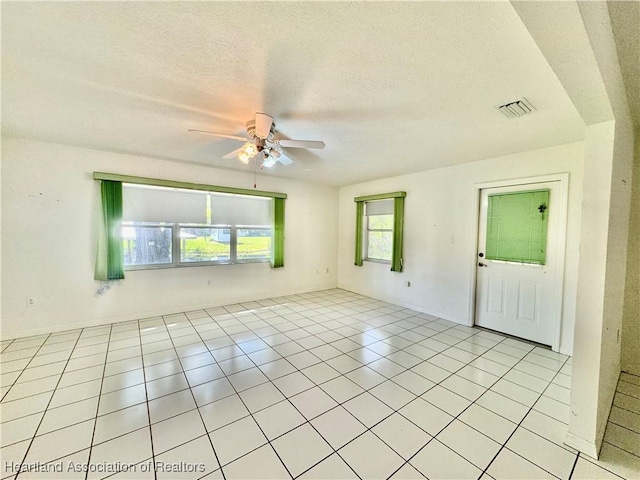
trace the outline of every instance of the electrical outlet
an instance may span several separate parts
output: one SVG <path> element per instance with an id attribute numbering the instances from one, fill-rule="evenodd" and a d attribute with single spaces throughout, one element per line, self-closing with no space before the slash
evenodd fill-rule
<path id="1" fill-rule="evenodd" d="M 32 307 L 36 305 L 35 298 L 33 297 L 27 297 L 26 299 L 26 303 L 27 307 Z"/>

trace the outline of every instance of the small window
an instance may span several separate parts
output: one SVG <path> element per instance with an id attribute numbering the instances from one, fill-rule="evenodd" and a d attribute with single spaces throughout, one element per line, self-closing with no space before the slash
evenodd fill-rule
<path id="1" fill-rule="evenodd" d="M 366 212 L 365 216 L 366 226 L 366 240 L 365 259 L 390 263 L 392 259 L 393 249 L 393 227 L 394 223 L 393 206 L 393 199 L 386 199 L 376 201 L 366 202 L 365 207 Z"/>

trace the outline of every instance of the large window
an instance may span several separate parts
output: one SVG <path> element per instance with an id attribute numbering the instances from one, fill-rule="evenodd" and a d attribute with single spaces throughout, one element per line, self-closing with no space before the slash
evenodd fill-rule
<path id="1" fill-rule="evenodd" d="M 271 260 L 273 231 L 272 223 L 273 198 L 131 184 L 124 183 L 123 188 L 123 207 L 122 238 L 124 254 L 124 264 L 127 269 L 253 262 L 267 262 Z"/>
<path id="2" fill-rule="evenodd" d="M 403 267 L 402 249 L 403 237 L 404 202 L 406 192 L 395 192 L 387 194 L 373 195 L 355 198 L 356 206 L 356 227 L 355 266 L 362 266 L 364 260 L 390 264 L 392 271 L 401 272 Z"/>

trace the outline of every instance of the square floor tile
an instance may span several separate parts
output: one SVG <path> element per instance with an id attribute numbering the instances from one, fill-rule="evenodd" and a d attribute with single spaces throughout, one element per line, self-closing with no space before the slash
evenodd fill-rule
<path id="1" fill-rule="evenodd" d="M 25 463 L 32 463 L 36 462 L 45 463 L 52 461 L 88 447 L 90 444 L 94 426 L 94 420 L 90 420 L 35 437 L 25 459 Z"/>
<path id="2" fill-rule="evenodd" d="M 151 381 L 146 384 L 148 398 L 150 400 L 185 389 L 189 387 L 184 373 L 180 373 L 175 375 L 170 376 Z"/>
<path id="3" fill-rule="evenodd" d="M 379 384 L 386 381 L 385 377 L 371 369 L 365 366 L 363 366 L 346 374 L 345 376 L 364 389 L 367 390 L 374 387 Z"/>
<path id="4" fill-rule="evenodd" d="M 228 379 L 236 390 L 240 392 L 264 383 L 270 380 L 256 367 L 254 367 L 228 376 Z"/>
<path id="5" fill-rule="evenodd" d="M 415 457 L 411 459 L 410 464 L 428 478 L 447 479 L 476 479 L 481 475 L 482 471 L 435 439 L 434 439 L 423 448 Z"/>
<path id="6" fill-rule="evenodd" d="M 287 399 L 269 407 L 252 415 L 270 441 L 271 440 L 297 427 L 306 422 L 306 420 Z"/>
<path id="7" fill-rule="evenodd" d="M 29 415 L 2 423 L 2 435 L 0 438 L 2 448 L 3 447 L 29 439 L 30 439 L 34 436 L 43 416 L 43 411 L 35 414 Z"/>
<path id="8" fill-rule="evenodd" d="M 384 479 L 388 477 L 404 463 L 403 459 L 387 445 L 371 432 L 366 432 L 344 447 L 339 452 L 340 455 L 361 478 L 374 479 Z"/>
<path id="9" fill-rule="evenodd" d="M 359 395 L 343 404 L 344 408 L 346 409 L 368 428 L 370 428 L 374 425 L 393 413 L 393 410 L 368 392 L 364 392 L 363 394 Z"/>
<path id="10" fill-rule="evenodd" d="M 442 382 L 446 378 L 451 375 L 451 372 L 437 366 L 428 362 L 424 362 L 417 365 L 408 370 L 415 373 L 436 384 Z"/>
<path id="11" fill-rule="evenodd" d="M 221 399 L 236 393 L 230 382 L 225 378 L 221 378 L 195 386 L 191 390 L 199 407 Z"/>
<path id="12" fill-rule="evenodd" d="M 394 382 L 397 378 L 393 380 L 389 380 L 371 389 L 370 393 L 393 409 L 396 410 L 402 407 L 417 397 L 417 396 Z"/>
<path id="13" fill-rule="evenodd" d="M 287 356 L 287 360 L 298 369 L 300 370 L 313 365 L 320 363 L 322 361 L 317 357 L 307 351 L 303 351 L 301 352 Z"/>
<path id="14" fill-rule="evenodd" d="M 435 385 L 433 382 L 418 374 L 410 370 L 408 370 L 394 377 L 392 381 L 401 386 L 415 395 L 422 395 Z"/>
<path id="15" fill-rule="evenodd" d="M 296 371 L 295 367 L 289 363 L 286 359 L 280 359 L 260 365 L 260 370 L 271 380 L 282 377 Z"/>
<path id="16" fill-rule="evenodd" d="M 526 479 L 534 480 L 549 479 L 555 479 L 555 477 L 544 470 L 508 449 L 503 448 L 488 468 L 487 473 L 493 478 L 497 480 Z"/>
<path id="17" fill-rule="evenodd" d="M 460 415 L 459 419 L 465 423 L 502 445 L 506 441 L 516 428 L 517 424 L 499 415 L 476 404 L 473 404 Z"/>
<path id="18" fill-rule="evenodd" d="M 472 402 L 481 396 L 487 389 L 456 374 L 455 374 L 445 379 L 441 384 L 441 386 L 452 392 L 463 397 Z"/>
<path id="19" fill-rule="evenodd" d="M 307 423 L 284 435 L 278 438 L 271 443 L 292 476 L 296 477 L 332 453 L 332 449 L 318 433 Z"/>
<path id="20" fill-rule="evenodd" d="M 571 450 L 571 448 L 565 445 L 564 442 L 569 426 L 553 418 L 543 414 L 535 410 L 531 410 L 522 422 L 521 426 L 532 432 L 537 434 L 542 437 L 553 442 L 558 445 L 566 449 Z"/>
<path id="21" fill-rule="evenodd" d="M 403 416 L 433 436 L 437 435 L 443 428 L 453 420 L 452 416 L 420 398 L 418 398 L 398 411 Z"/>
<path id="22" fill-rule="evenodd" d="M 173 360 L 168 362 L 158 364 L 146 367 L 144 369 L 146 381 L 150 381 L 182 372 L 182 368 L 180 362 L 177 360 Z"/>
<path id="23" fill-rule="evenodd" d="M 285 396 L 290 397 L 314 386 L 313 382 L 312 382 L 300 372 L 295 372 L 278 378 L 272 381 L 276 386 Z"/>
<path id="24" fill-rule="evenodd" d="M 160 454 L 177 446 L 192 440 L 205 434 L 205 429 L 201 418 L 197 410 L 190 411 L 151 425 L 154 450 L 154 454 Z"/>
<path id="25" fill-rule="evenodd" d="M 249 415 L 249 412 L 238 395 L 233 395 L 198 408 L 201 414 L 208 432 L 212 431 Z"/>
<path id="26" fill-rule="evenodd" d="M 533 406 L 541 395 L 534 391 L 503 379 L 501 379 L 492 386 L 491 390 L 529 407 Z"/>
<path id="27" fill-rule="evenodd" d="M 572 474 L 571 478 L 577 480 L 591 480 L 595 479 L 604 480 L 618 480 L 622 478 L 609 471 L 590 462 L 581 457 L 577 461 Z"/>
<path id="28" fill-rule="evenodd" d="M 252 413 L 270 406 L 281 401 L 285 398 L 275 386 L 270 382 L 265 383 L 244 391 L 240 392 L 240 396 L 248 409 Z"/>
<path id="29" fill-rule="evenodd" d="M 286 479 L 291 478 L 286 469 L 270 445 L 265 445 L 238 459 L 227 465 L 223 468 L 226 479 Z"/>
<path id="30" fill-rule="evenodd" d="M 186 412 L 195 409 L 196 405 L 190 390 L 184 390 L 179 392 L 162 397 L 148 402 L 149 415 L 152 423 L 155 423 Z"/>
<path id="31" fill-rule="evenodd" d="M 144 383 L 145 379 L 143 369 L 137 369 L 103 378 L 102 391 L 102 395 L 113 391 L 122 389 Z"/>
<path id="32" fill-rule="evenodd" d="M 432 437 L 414 424 L 398 413 L 392 415 L 373 427 L 372 431 L 406 460 L 411 457 L 425 445 L 429 442 Z"/>
<path id="33" fill-rule="evenodd" d="M 317 384 L 320 384 L 337 377 L 340 376 L 340 373 L 324 362 L 313 365 L 302 370 L 302 373 L 313 382 Z"/>
<path id="34" fill-rule="evenodd" d="M 95 418 L 97 414 L 98 397 L 92 397 L 92 398 L 69 404 L 56 408 L 51 408 L 47 410 L 38 429 L 38 434 L 43 434 L 78 423 Z"/>
<path id="35" fill-rule="evenodd" d="M 130 407 L 105 415 L 98 417 L 96 421 L 93 441 L 94 445 L 100 443 L 149 425 L 149 417 L 146 403 L 143 403 Z"/>
<path id="36" fill-rule="evenodd" d="M 497 443 L 470 427 L 458 420 L 453 420 L 437 437 L 438 441 L 444 444 L 483 471 L 495 456 L 501 448 L 501 444 Z"/>
<path id="37" fill-rule="evenodd" d="M 576 458 L 576 454 L 569 452 L 565 449 L 548 441 L 541 437 L 521 427 L 519 427 L 506 444 L 506 447 L 511 450 L 547 471 L 560 478 L 568 478 Z"/>
<path id="38" fill-rule="evenodd" d="M 220 463 L 223 466 L 233 461 L 251 451 L 267 443 L 266 438 L 253 418 L 249 416 L 209 433 L 212 442 Z"/>
<path id="39" fill-rule="evenodd" d="M 345 402 L 350 399 L 363 392 L 363 389 L 352 381 L 342 375 L 321 385 L 320 388 L 330 395 L 336 402 L 341 403 Z"/>
<path id="40" fill-rule="evenodd" d="M 518 423 L 522 420 L 529 410 L 529 407 L 510 399 L 492 391 L 488 391 L 476 401 L 476 404 L 485 408 L 513 422 Z"/>
<path id="41" fill-rule="evenodd" d="M 437 385 L 421 396 L 421 398 L 443 410 L 453 416 L 457 416 L 472 403 L 470 401 L 438 385 Z"/>
<path id="42" fill-rule="evenodd" d="M 351 414 L 341 406 L 339 406 L 319 416 L 312 420 L 311 423 L 331 446 L 337 450 L 364 432 L 367 428 Z"/>
<path id="43" fill-rule="evenodd" d="M 216 365 L 207 365 L 205 366 L 199 367 L 185 372 L 186 377 L 188 382 L 191 387 L 212 381 L 223 377 L 225 375 L 220 368 Z"/>
<path id="44" fill-rule="evenodd" d="M 207 436 L 204 436 L 175 448 L 155 457 L 156 474 L 158 479 L 192 479 L 196 477 L 200 477 L 219 468 L 219 465 L 210 441 Z"/>
<path id="45" fill-rule="evenodd" d="M 314 480 L 335 480 L 339 479 L 344 480 L 359 480 L 359 478 L 337 453 L 330 456 L 319 463 L 299 477 L 299 479 Z"/>
<path id="46" fill-rule="evenodd" d="M 102 415 L 143 402 L 147 400 L 145 388 L 145 384 L 142 384 L 101 395 L 98 414 Z"/>
<path id="47" fill-rule="evenodd" d="M 338 403 L 319 387 L 314 387 L 299 394 L 291 397 L 289 399 L 294 406 L 309 420 L 335 407 Z"/>
<path id="48" fill-rule="evenodd" d="M 143 428 L 95 446 L 91 449 L 90 464 L 107 464 L 114 465 L 121 464 L 125 465 L 137 463 L 152 457 L 151 442 L 151 438 L 149 428 Z M 103 478 L 105 474 L 97 471 L 89 471 L 88 478 L 92 479 Z M 139 470 L 134 472 L 133 478 L 140 477 L 141 473 Z"/>

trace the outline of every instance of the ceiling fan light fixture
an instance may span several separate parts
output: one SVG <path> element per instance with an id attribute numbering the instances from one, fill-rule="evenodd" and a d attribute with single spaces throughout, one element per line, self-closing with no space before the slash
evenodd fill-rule
<path id="1" fill-rule="evenodd" d="M 253 158 L 258 152 L 258 151 L 255 145 L 249 142 L 246 142 L 244 146 L 244 153 L 245 153 L 251 158 Z"/>
<path id="2" fill-rule="evenodd" d="M 243 151 L 238 154 L 238 159 L 244 164 L 248 164 L 250 159 L 249 155 L 245 152 Z"/>

